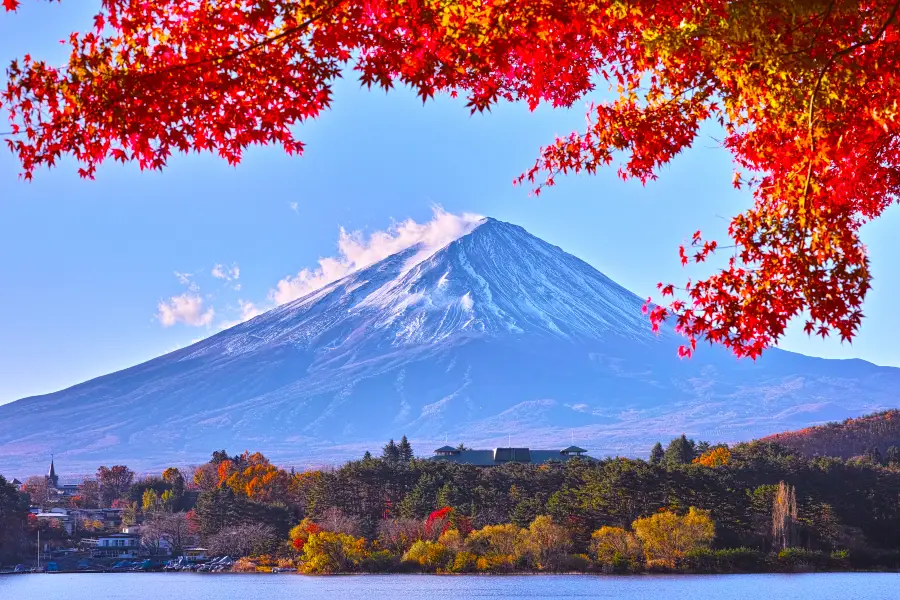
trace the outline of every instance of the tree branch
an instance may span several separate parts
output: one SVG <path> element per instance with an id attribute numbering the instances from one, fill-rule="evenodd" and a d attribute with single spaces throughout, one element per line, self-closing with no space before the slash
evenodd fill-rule
<path id="1" fill-rule="evenodd" d="M 808 134 L 810 142 L 810 155 L 808 163 L 807 175 L 803 195 L 804 204 L 808 194 L 811 180 L 816 143 L 813 128 L 813 116 L 816 98 L 826 75 L 837 59 L 865 46 L 871 45 L 879 41 L 896 17 L 900 8 L 900 0 L 898 0 L 893 6 L 889 15 L 876 34 L 867 39 L 858 42 L 836 52 L 831 56 L 819 73 L 810 98 L 807 118 L 808 124 Z"/>

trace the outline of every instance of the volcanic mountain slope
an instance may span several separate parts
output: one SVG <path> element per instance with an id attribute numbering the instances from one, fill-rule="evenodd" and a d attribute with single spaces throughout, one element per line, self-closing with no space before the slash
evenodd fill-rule
<path id="1" fill-rule="evenodd" d="M 653 441 L 683 433 L 710 441 L 744 439 L 887 408 L 896 402 L 900 371 L 859 361 L 830 361 L 774 350 L 755 363 L 737 360 L 720 349 L 703 349 L 693 360 L 679 361 L 674 351 L 681 339 L 667 332 L 654 336 L 641 310 L 642 300 L 584 262 L 510 224 L 489 219 L 430 256 L 415 246 L 296 300 L 179 351 L 50 395 L 27 398 L 0 407 L 0 472 L 30 474 L 43 466 L 50 451 L 71 468 L 91 470 L 101 463 L 125 463 L 141 469 L 203 461 L 214 448 L 261 450 L 284 464 L 305 465 L 346 458 L 406 433 L 424 453 L 445 440 L 490 447 L 507 442 L 535 447 L 568 445 L 572 439 L 595 454 L 645 454 Z"/>

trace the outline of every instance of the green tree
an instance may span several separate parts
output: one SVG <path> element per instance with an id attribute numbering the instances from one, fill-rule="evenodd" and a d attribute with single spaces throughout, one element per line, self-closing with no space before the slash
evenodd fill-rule
<path id="1" fill-rule="evenodd" d="M 18 492 L 14 485 L 0 475 L 0 564 L 13 562 L 24 556 L 27 548 L 26 524 L 29 511 L 29 504 L 27 495 Z"/>
<path id="2" fill-rule="evenodd" d="M 403 435 L 397 447 L 398 453 L 398 457 L 399 461 L 406 462 L 412 461 L 414 457 L 412 448 L 410 443 L 405 435 Z"/>
<path id="3" fill-rule="evenodd" d="M 383 448 L 382 458 L 386 461 L 391 464 L 397 463 L 400 459 L 400 452 L 398 447 L 392 438 Z"/>
<path id="4" fill-rule="evenodd" d="M 656 442 L 652 448 L 650 452 L 649 460 L 649 464 L 653 465 L 657 465 L 661 464 L 665 455 L 663 448 L 660 442 Z"/>
<path id="5" fill-rule="evenodd" d="M 196 505 L 194 509 L 194 513 L 200 534 L 204 536 L 215 534 L 229 526 L 237 525 L 241 519 L 241 511 L 234 493 L 230 488 L 223 487 L 209 491 L 205 491 L 200 494 Z"/>
<path id="6" fill-rule="evenodd" d="M 681 436 L 672 440 L 667 447 L 664 454 L 664 458 L 666 466 L 682 465 L 691 463 L 695 455 L 695 446 L 694 441 L 687 439 L 683 433 Z"/>

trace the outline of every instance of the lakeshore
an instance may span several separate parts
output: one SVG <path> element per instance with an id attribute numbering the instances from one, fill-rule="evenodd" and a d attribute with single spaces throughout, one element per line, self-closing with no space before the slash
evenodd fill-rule
<path id="1" fill-rule="evenodd" d="M 190 597 L 196 600 L 284 600 L 301 597 L 311 600 L 338 598 L 345 600 L 390 600 L 402 597 L 411 600 L 524 600 L 528 599 L 559 600 L 574 598 L 585 600 L 616 598 L 620 600 L 673 600 L 687 598 L 715 598 L 719 600 L 743 600 L 754 597 L 793 600 L 814 597 L 818 600 L 894 600 L 900 585 L 900 574 L 850 573 L 771 575 L 666 576 L 662 575 L 600 577 L 580 575 L 514 575 L 499 577 L 468 575 L 445 577 L 418 575 L 356 575 L 333 577 L 250 575 L 224 574 L 214 577 L 185 574 L 152 574 L 122 574 L 117 577 L 106 577 L 96 574 L 72 575 L 63 573 L 53 577 L 0 577 L 0 596 L 25 599 L 65 597 L 69 600 L 89 600 L 100 597 L 110 600 L 140 600 L 159 597 Z"/>

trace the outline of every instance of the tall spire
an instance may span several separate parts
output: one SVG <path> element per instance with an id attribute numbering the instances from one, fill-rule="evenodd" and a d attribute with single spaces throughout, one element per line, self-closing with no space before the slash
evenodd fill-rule
<path id="1" fill-rule="evenodd" d="M 56 488 L 58 484 L 58 477 L 55 471 L 55 467 L 53 455 L 51 453 L 51 463 L 49 471 L 47 477 L 48 483 L 54 488 Z"/>

